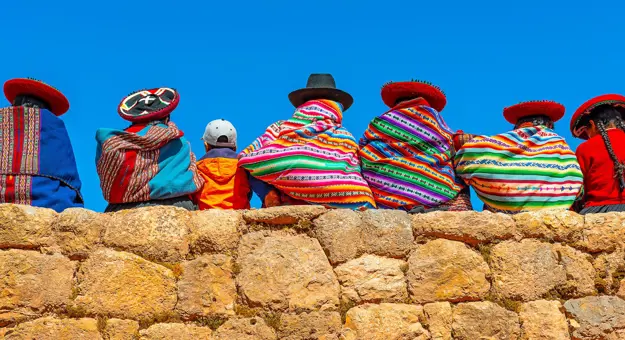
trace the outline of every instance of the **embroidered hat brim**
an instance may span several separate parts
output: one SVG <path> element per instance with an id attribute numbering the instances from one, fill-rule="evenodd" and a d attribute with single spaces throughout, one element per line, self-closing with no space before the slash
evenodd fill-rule
<path id="1" fill-rule="evenodd" d="M 522 118 L 533 116 L 542 115 L 546 116 L 554 122 L 554 123 L 562 118 L 565 113 L 565 108 L 562 104 L 552 101 L 532 101 L 524 102 L 505 108 L 503 112 L 504 118 L 510 123 L 514 125 Z"/>
<path id="2" fill-rule="evenodd" d="M 408 81 L 404 82 L 391 82 L 384 85 L 381 92 L 382 99 L 387 106 L 391 108 L 395 107 L 396 103 L 398 99 L 420 97 L 427 101 L 429 105 L 437 111 L 442 111 L 446 105 L 446 97 L 442 90 L 434 85 L 418 81 Z"/>
<path id="3" fill-rule="evenodd" d="M 4 85 L 4 94 L 8 101 L 12 104 L 17 96 L 22 95 L 30 95 L 46 102 L 49 106 L 50 111 L 57 116 L 61 116 L 69 110 L 70 105 L 68 99 L 60 91 L 53 87 L 38 80 L 27 78 L 17 78 L 6 81 Z"/>
<path id="4" fill-rule="evenodd" d="M 600 106 L 609 105 L 622 109 L 621 112 L 625 119 L 625 96 L 617 94 L 607 94 L 592 98 L 583 104 L 576 110 L 571 119 L 570 125 L 570 129 L 574 137 L 586 140 L 588 139 L 586 128 L 587 127 L 582 125 L 583 121 L 592 110 Z"/>
<path id="5" fill-rule="evenodd" d="M 141 90 L 132 93 L 123 99 L 119 105 L 118 110 L 119 115 L 124 119 L 131 122 L 136 123 L 146 122 L 163 119 L 167 117 L 174 111 L 178 104 L 180 99 L 179 93 L 175 89 L 169 88 L 155 88 L 153 89 Z"/>

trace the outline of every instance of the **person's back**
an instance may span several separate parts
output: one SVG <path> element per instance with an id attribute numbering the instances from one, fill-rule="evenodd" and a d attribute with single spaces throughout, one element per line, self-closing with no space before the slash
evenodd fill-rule
<path id="1" fill-rule="evenodd" d="M 249 209 L 251 192 L 245 170 L 238 167 L 238 159 L 236 151 L 236 130 L 229 122 L 222 119 L 210 122 L 207 126 L 203 137 L 206 153 L 197 163 L 198 174 L 204 179 L 204 186 L 194 195 L 194 200 L 200 210 L 211 209 Z"/>

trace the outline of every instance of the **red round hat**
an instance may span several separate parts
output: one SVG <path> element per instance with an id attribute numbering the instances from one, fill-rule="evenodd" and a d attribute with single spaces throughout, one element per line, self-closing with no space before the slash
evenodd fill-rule
<path id="1" fill-rule="evenodd" d="M 147 122 L 162 119 L 170 115 L 177 106 L 180 99 L 179 93 L 175 89 L 169 88 L 156 88 L 140 90 L 132 93 L 123 99 L 119 105 L 118 110 L 119 115 L 124 119 L 134 123 Z"/>
<path id="2" fill-rule="evenodd" d="M 609 105 L 621 108 L 625 108 L 625 96 L 617 94 L 608 94 L 604 95 L 598 96 L 589 100 L 580 106 L 575 112 L 571 119 L 570 126 L 571 131 L 574 137 L 586 140 L 588 139 L 586 128 L 586 126 L 580 126 L 584 118 L 595 108 L 604 105 Z M 625 111 L 623 111 L 624 119 L 625 117 Z"/>
<path id="3" fill-rule="evenodd" d="M 530 116 L 543 115 L 549 117 L 554 122 L 559 120 L 565 115 L 565 108 L 563 105 L 553 101 L 544 100 L 542 101 L 530 101 L 524 102 L 505 108 L 503 111 L 504 118 L 510 123 L 514 125 L 518 122 L 519 119 Z"/>
<path id="4" fill-rule="evenodd" d="M 414 80 L 410 81 L 402 82 L 389 82 L 382 87 L 381 95 L 385 104 L 391 108 L 395 107 L 396 100 L 403 98 L 420 97 L 427 101 L 430 106 L 439 112 L 443 110 L 446 104 L 446 97 L 442 90 L 438 87 L 426 82 Z"/>
<path id="5" fill-rule="evenodd" d="M 57 89 L 38 80 L 30 78 L 17 78 L 6 81 L 4 85 L 4 94 L 8 101 L 12 104 L 17 96 L 22 95 L 31 95 L 45 101 L 49 106 L 49 110 L 57 116 L 61 116 L 69 110 L 70 105 L 68 99 Z"/>

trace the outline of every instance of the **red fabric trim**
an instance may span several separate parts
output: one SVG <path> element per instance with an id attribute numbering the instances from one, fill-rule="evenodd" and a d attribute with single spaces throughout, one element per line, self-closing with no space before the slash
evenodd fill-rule
<path id="1" fill-rule="evenodd" d="M 5 193 L 4 202 L 11 203 L 15 202 L 15 176 L 11 175 L 7 176 Z"/>
<path id="2" fill-rule="evenodd" d="M 24 138 L 24 107 L 17 107 L 13 112 L 14 131 L 13 150 L 13 154 L 12 171 L 15 173 L 20 173 L 21 164 Z"/>

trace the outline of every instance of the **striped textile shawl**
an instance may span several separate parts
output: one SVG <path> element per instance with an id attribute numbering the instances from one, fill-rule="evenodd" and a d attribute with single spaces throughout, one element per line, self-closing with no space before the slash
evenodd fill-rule
<path id="1" fill-rule="evenodd" d="M 385 208 L 410 210 L 419 206 L 430 208 L 436 207 L 456 197 L 463 186 L 456 178 L 453 166 L 453 149 L 452 132 L 444 121 L 439 112 L 430 107 L 423 99 L 419 98 L 399 105 L 371 121 L 360 143 L 360 156 L 362 163 L 363 175 L 371 187 L 378 207 Z"/>
<path id="2" fill-rule="evenodd" d="M 466 143 L 456 154 L 456 172 L 465 182 L 473 187 L 479 197 L 485 204 L 485 209 L 498 212 L 511 213 L 553 208 L 569 209 L 582 189 L 583 180 L 581 170 L 574 153 L 562 138 L 552 130 L 544 126 L 538 126 L 518 129 L 490 137 L 486 136 L 479 136 Z"/>
<path id="3" fill-rule="evenodd" d="M 309 101 L 298 107 L 291 119 L 273 124 L 262 135 L 240 154 L 239 165 L 249 171 L 252 176 L 273 186 L 283 193 L 297 200 L 329 207 L 357 209 L 375 207 L 371 191 L 362 176 L 358 156 L 358 146 L 353 136 L 341 126 L 342 116 L 342 106 L 337 102 L 326 100 Z"/>

